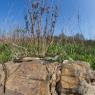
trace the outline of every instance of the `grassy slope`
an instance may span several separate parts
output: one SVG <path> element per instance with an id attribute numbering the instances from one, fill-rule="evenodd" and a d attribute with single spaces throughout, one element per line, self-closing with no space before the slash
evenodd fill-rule
<path id="1" fill-rule="evenodd" d="M 65 60 L 63 59 L 75 60 L 79 60 L 89 62 L 94 69 L 95 69 L 95 56 L 94 58 L 95 54 L 95 47 L 91 46 L 84 46 L 76 44 L 77 45 L 71 44 L 67 44 L 69 45 L 62 45 L 64 46 L 60 45 L 56 45 L 52 46 L 49 50 L 50 55 L 53 55 L 55 52 L 55 55 L 58 54 L 60 55 L 59 60 L 60 61 Z"/>
<path id="2" fill-rule="evenodd" d="M 62 45 L 58 44 L 53 44 L 49 49 L 47 55 L 47 56 L 51 56 L 60 55 L 60 58 L 59 56 L 58 61 L 62 61 L 66 59 L 73 60 L 80 60 L 84 61 L 89 62 L 94 69 L 95 69 L 95 56 L 94 58 L 95 54 L 95 47 L 91 46 L 84 46 L 76 44 L 77 45 L 71 44 Z M 15 56 L 13 52 L 13 48 L 6 44 L 1 44 L 0 47 L 0 63 L 3 63 L 10 60 Z M 28 46 L 26 45 L 23 47 L 27 48 L 28 52 L 29 52 L 28 56 L 33 56 L 36 52 L 37 51 L 33 52 L 34 48 L 33 50 L 32 46 Z M 24 54 L 24 52 L 21 48 L 21 50 L 19 49 L 15 49 L 16 54 L 18 50 L 19 55 L 20 53 Z"/>

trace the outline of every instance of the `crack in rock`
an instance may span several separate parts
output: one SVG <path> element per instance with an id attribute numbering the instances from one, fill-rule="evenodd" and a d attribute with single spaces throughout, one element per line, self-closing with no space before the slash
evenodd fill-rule
<path id="1" fill-rule="evenodd" d="M 60 86 L 61 88 L 61 81 L 60 83 L 61 75 L 61 67 L 62 66 L 58 65 L 54 67 L 52 74 L 50 77 L 49 84 L 50 95 L 61 95 Z M 48 71 L 50 74 L 49 70 Z"/>
<path id="2" fill-rule="evenodd" d="M 4 81 L 4 88 L 3 89 L 5 95 L 6 89 L 6 84 L 8 76 L 8 74 L 7 69 L 5 64 L 3 63 L 2 65 L 5 76 Z"/>

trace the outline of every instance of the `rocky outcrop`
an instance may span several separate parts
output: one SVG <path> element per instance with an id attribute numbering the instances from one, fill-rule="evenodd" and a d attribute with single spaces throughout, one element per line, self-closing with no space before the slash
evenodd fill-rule
<path id="1" fill-rule="evenodd" d="M 64 62 L 62 69 L 61 78 L 61 86 L 62 84 L 61 92 L 62 94 L 60 95 L 95 95 L 95 91 L 92 89 L 95 89 L 95 85 L 92 85 L 95 80 L 94 81 L 94 76 L 92 72 L 94 71 L 90 68 L 90 65 L 84 62 L 77 61 L 75 62 L 71 62 L 67 61 L 69 62 Z"/>
<path id="2" fill-rule="evenodd" d="M 92 70 L 89 64 L 84 62 L 78 61 L 70 62 L 72 61 L 64 61 L 63 63 L 53 62 L 48 62 L 44 60 L 37 58 L 24 58 L 23 60 L 17 63 L 11 62 L 5 63 L 3 67 L 3 65 L 0 65 L 0 95 L 95 95 L 95 71 Z"/>

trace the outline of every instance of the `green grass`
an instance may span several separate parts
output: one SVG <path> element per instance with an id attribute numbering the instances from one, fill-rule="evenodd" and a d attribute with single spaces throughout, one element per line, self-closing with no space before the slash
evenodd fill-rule
<path id="1" fill-rule="evenodd" d="M 51 56 L 57 55 L 57 54 L 61 56 L 59 57 L 58 61 L 62 61 L 61 62 L 66 59 L 71 60 L 78 60 L 85 61 L 90 63 L 93 69 L 95 69 L 95 56 L 94 58 L 95 54 L 95 47 L 91 46 L 77 45 L 79 44 L 73 45 L 75 44 L 67 44 L 65 45 L 55 44 L 51 46 L 48 51 L 48 55 Z"/>
<path id="2" fill-rule="evenodd" d="M 88 46 L 77 44 L 76 45 L 72 44 L 67 44 L 63 45 L 59 44 L 53 44 L 53 45 L 49 47 L 48 51 L 46 56 L 52 56 L 59 55 L 58 61 L 61 62 L 64 60 L 78 60 L 85 61 L 90 63 L 93 69 L 95 69 L 95 56 L 94 58 L 95 54 L 95 47 L 93 46 Z M 20 56 L 24 55 L 25 51 L 23 49 L 17 48 L 13 49 L 10 45 L 5 44 L 1 44 L 3 45 L 0 45 L 0 63 L 4 63 L 5 62 L 13 59 L 15 57 L 13 56 L 17 56 L 21 55 Z M 32 45 L 27 44 L 22 46 L 24 47 L 27 49 L 27 53 L 28 55 L 26 56 L 35 56 L 37 53 L 37 48 L 33 48 Z"/>
<path id="3" fill-rule="evenodd" d="M 5 44 L 1 44 L 0 47 L 0 63 L 3 63 L 8 61 L 12 59 L 12 53 L 10 48 L 9 45 Z"/>

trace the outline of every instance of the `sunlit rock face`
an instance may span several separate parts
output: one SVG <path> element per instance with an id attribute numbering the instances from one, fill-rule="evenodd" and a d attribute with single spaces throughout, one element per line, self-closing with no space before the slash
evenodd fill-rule
<path id="1" fill-rule="evenodd" d="M 95 81 L 94 75 L 94 71 L 91 69 L 89 64 L 84 62 L 77 61 L 73 62 L 68 62 L 70 61 L 66 62 L 62 65 L 61 80 L 61 84 L 62 86 L 61 91 L 62 95 L 95 95 L 95 90 L 92 89 L 95 87 L 95 85 L 93 85 L 94 80 Z"/>
<path id="2" fill-rule="evenodd" d="M 89 64 L 84 62 L 78 61 L 70 62 L 72 61 L 64 61 L 63 63 L 53 62 L 47 62 L 44 60 L 36 58 L 23 58 L 25 59 L 20 62 L 16 63 L 12 62 L 5 63 L 5 65 L 0 65 L 0 95 L 95 95 L 95 71 L 94 71 L 91 69 Z"/>

